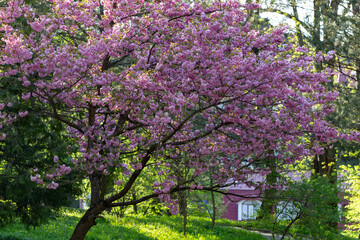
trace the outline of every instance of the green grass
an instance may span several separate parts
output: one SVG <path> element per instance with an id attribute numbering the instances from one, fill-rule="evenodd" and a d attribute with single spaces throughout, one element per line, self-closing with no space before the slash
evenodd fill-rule
<path id="1" fill-rule="evenodd" d="M 263 220 L 252 220 L 248 221 L 244 221 L 232 223 L 238 226 L 247 229 L 260 230 L 258 231 L 265 230 L 273 231 L 277 234 L 281 236 L 283 232 L 287 226 L 289 222 L 285 221 L 279 221 L 273 230 L 273 224 L 269 221 Z M 349 233 L 343 231 L 337 234 L 323 231 L 325 237 L 320 239 L 333 240 L 354 240 L 356 239 L 352 237 L 351 238 Z M 295 223 L 290 230 L 290 234 L 295 237 L 296 240 L 298 238 L 303 239 L 310 234 L 309 229 L 299 226 Z"/>
<path id="2" fill-rule="evenodd" d="M 105 214 L 103 219 L 97 219 L 98 224 L 91 229 L 86 238 L 88 240 L 115 240 L 119 239 L 146 240 L 171 240 L 184 239 L 182 225 L 182 219 L 178 216 L 128 216 L 120 219 L 113 215 Z M 61 216 L 45 225 L 43 225 L 35 229 L 26 230 L 24 226 L 19 223 L 10 224 L 0 230 L 0 240 L 64 240 L 69 239 L 74 228 L 83 213 L 82 211 L 69 210 L 65 210 Z M 230 225 L 235 226 L 236 222 L 221 219 L 217 221 L 217 226 L 210 228 L 211 223 L 209 219 L 198 217 L 189 217 L 187 231 L 187 240 L 241 240 L 264 240 L 265 238 L 259 235 L 239 229 L 223 225 Z"/>

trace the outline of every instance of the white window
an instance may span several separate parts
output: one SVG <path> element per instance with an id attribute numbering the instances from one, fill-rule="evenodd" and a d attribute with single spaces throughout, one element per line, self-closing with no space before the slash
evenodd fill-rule
<path id="1" fill-rule="evenodd" d="M 238 220 L 255 219 L 257 211 L 260 207 L 261 202 L 257 200 L 243 200 L 239 202 L 238 203 Z"/>

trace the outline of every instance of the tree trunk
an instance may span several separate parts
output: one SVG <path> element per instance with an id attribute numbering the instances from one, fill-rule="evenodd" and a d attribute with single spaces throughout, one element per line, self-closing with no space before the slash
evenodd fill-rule
<path id="1" fill-rule="evenodd" d="M 120 206 L 120 213 L 119 217 L 121 218 L 125 216 L 125 214 L 126 206 Z M 125 201 L 125 197 L 123 197 L 122 200 L 123 204 Z"/>
<path id="2" fill-rule="evenodd" d="M 187 205 L 186 192 L 184 191 L 180 191 L 176 193 L 178 202 L 179 213 L 182 217 L 183 215 L 183 230 L 184 236 L 186 236 L 187 218 Z"/>
<path id="3" fill-rule="evenodd" d="M 247 16 L 246 18 L 246 22 L 248 22 L 252 20 L 254 22 L 255 26 L 259 26 L 260 10 L 260 8 L 259 8 L 255 10 L 248 10 Z M 258 4 L 259 4 L 259 0 L 246 0 L 246 3 L 249 4 L 254 2 Z"/>
<path id="4" fill-rule="evenodd" d="M 102 174 L 98 172 L 94 172 L 94 173 L 90 175 L 91 193 L 91 197 L 90 208 L 94 207 L 95 206 L 102 200 L 101 197 L 102 193 L 101 195 L 102 182 L 101 179 L 103 179 Z"/>
<path id="5" fill-rule="evenodd" d="M 134 204 L 133 207 L 134 213 L 137 214 L 138 214 L 138 209 L 137 204 Z M 136 192 L 133 192 L 132 195 L 132 200 L 135 201 L 136 201 L 137 197 L 136 196 Z"/>
<path id="6" fill-rule="evenodd" d="M 332 184 L 333 188 L 337 189 L 337 175 L 335 169 L 336 169 L 335 150 L 330 148 L 327 146 L 324 150 L 324 154 L 320 155 L 316 155 L 314 158 L 313 164 L 313 168 L 315 171 L 315 176 L 312 177 L 316 177 L 321 176 L 326 177 L 329 181 L 330 184 Z M 328 225 L 334 232 L 338 232 L 338 222 L 336 221 L 330 221 L 329 220 Z M 328 207 L 333 208 L 335 212 L 338 211 L 338 207 L 336 203 L 329 203 Z M 334 196 L 335 199 L 338 196 Z"/>
<path id="7" fill-rule="evenodd" d="M 183 227 L 184 235 L 186 238 L 187 230 L 187 206 L 186 206 L 184 210 L 185 211 L 183 217 Z M 186 197 L 185 200 L 186 205 L 187 205 L 186 200 Z"/>
<path id="8" fill-rule="evenodd" d="M 92 226 L 96 225 L 96 221 L 95 221 L 99 216 L 107 207 L 104 203 L 103 201 L 95 206 L 88 209 L 84 215 L 78 223 L 70 239 L 71 240 L 84 240 L 87 234 L 91 228 Z"/>
<path id="9" fill-rule="evenodd" d="M 213 228 L 215 224 L 216 218 L 216 204 L 215 200 L 214 191 L 211 191 L 212 207 L 212 219 L 211 228 Z M 211 187 L 213 184 L 212 177 L 211 180 Z"/>
<path id="10" fill-rule="evenodd" d="M 315 156 L 313 164 L 313 167 L 315 171 L 315 176 L 319 175 L 327 177 L 329 179 L 330 183 L 336 183 L 336 178 L 337 180 L 335 169 L 336 163 L 334 150 L 329 148 L 330 147 L 325 147 L 324 152 L 324 154 L 318 155 Z"/>
<path id="11" fill-rule="evenodd" d="M 106 185 L 105 182 L 106 180 L 103 174 L 98 172 L 94 172 L 94 173 L 90 175 L 91 191 L 91 198 L 90 207 L 78 223 L 70 239 L 73 240 L 83 240 L 88 232 L 92 226 L 96 225 L 96 220 L 103 211 L 107 208 L 104 201 L 105 189 Z"/>
<path id="12" fill-rule="evenodd" d="M 355 16 L 359 16 L 360 10 L 360 2 L 354 0 L 352 3 L 352 7 L 353 15 Z M 358 55 L 357 58 L 355 61 L 356 80 L 358 82 L 360 82 L 360 60 Z"/>
<path id="13" fill-rule="evenodd" d="M 180 191 L 177 193 L 178 203 L 179 211 L 180 215 L 185 216 L 186 212 L 187 204 L 186 197 L 186 193 L 184 191 Z"/>
<path id="14" fill-rule="evenodd" d="M 304 44 L 303 35 L 301 30 L 299 21 L 296 19 L 299 19 L 299 15 L 298 13 L 296 0 L 291 0 L 291 2 L 290 2 L 292 7 L 294 18 L 295 16 L 296 31 L 296 35 L 300 46 L 303 46 Z"/>
<path id="15" fill-rule="evenodd" d="M 313 44 L 316 48 L 316 52 L 322 50 L 322 45 L 320 37 L 321 29 L 321 1 L 319 0 L 315 0 L 313 1 L 314 15 L 314 30 L 312 38 Z"/>

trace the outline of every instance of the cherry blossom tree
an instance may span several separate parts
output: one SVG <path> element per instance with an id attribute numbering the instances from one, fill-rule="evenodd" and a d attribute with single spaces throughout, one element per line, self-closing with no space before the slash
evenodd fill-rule
<path id="1" fill-rule="evenodd" d="M 159 2 L 116 0 L 90 0 L 84 1 L 62 0 L 49 0 L 51 9 L 47 14 L 39 15 L 21 0 L 9 0 L 0 11 L 0 77 L 15 76 L 14 84 L 21 84 L 24 90 L 22 99 L 36 101 L 43 114 L 53 117 L 67 126 L 68 133 L 78 144 L 78 151 L 72 154 L 68 164 L 60 164 L 59 157 L 54 155 L 54 166 L 45 173 L 34 174 L 31 179 L 50 189 L 59 188 L 58 178 L 74 170 L 91 182 L 91 205 L 74 230 L 71 239 L 83 239 L 104 209 L 136 204 L 158 196 L 163 203 L 171 203 L 170 193 L 187 190 L 210 190 L 217 189 L 229 180 L 246 182 L 247 176 L 253 173 L 267 174 L 271 171 L 252 164 L 260 159 L 266 159 L 266 153 L 277 151 L 277 157 L 285 164 L 322 151 L 319 143 L 334 141 L 340 134 L 322 118 L 332 111 L 331 101 L 338 95 L 334 92 L 327 92 L 324 85 L 332 75 L 331 71 L 316 72 L 313 68 L 314 59 L 308 56 L 306 48 L 293 46 L 285 41 L 285 27 L 263 33 L 250 30 L 250 23 L 246 21 L 246 11 L 257 8 L 254 4 L 242 5 L 236 1 L 205 3 L 201 2 L 185 3 L 179 0 L 171 0 Z M 158 180 L 154 182 L 154 192 L 132 201 L 117 202 L 131 190 L 139 176 L 156 170 Z M 170 173 L 171 161 L 185 154 L 189 157 L 182 163 L 193 170 L 185 182 L 178 181 Z M 122 174 L 114 183 L 122 190 L 110 196 L 106 195 L 106 176 L 115 169 Z M 197 180 L 212 165 L 218 165 L 221 170 L 213 174 L 215 184 L 210 187 L 200 185 Z M 8 124 L 21 117 L 32 117 L 25 112 L 19 112 L 16 116 L 1 110 L 2 124 Z M 21 20 L 31 31 L 27 34 L 17 22 Z M 315 139 L 310 149 L 306 142 L 308 135 Z M 320 62 L 324 55 L 318 53 L 315 59 Z M 324 57 L 331 58 L 331 52 Z M 4 140 L 6 134 L 0 134 Z"/>

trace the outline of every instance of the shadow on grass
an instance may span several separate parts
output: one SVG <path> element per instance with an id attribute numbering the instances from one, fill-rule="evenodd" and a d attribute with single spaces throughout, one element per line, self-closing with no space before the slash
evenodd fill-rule
<path id="1" fill-rule="evenodd" d="M 183 235 L 183 218 L 178 216 L 148 216 L 144 217 L 138 216 L 127 216 L 121 219 L 112 216 L 108 216 L 103 219 L 97 219 L 98 224 L 92 227 L 85 239 L 88 240 L 151 240 L 164 239 L 168 240 L 177 239 L 185 239 Z M 0 240 L 66 240 L 70 238 L 73 230 L 80 219 L 79 215 L 75 216 L 70 214 L 62 216 L 34 230 L 27 231 L 25 227 L 19 223 L 11 224 L 0 230 Z M 264 239 L 259 235 L 233 228 L 220 226 L 216 226 L 210 229 L 211 221 L 204 218 L 199 218 L 189 217 L 188 222 L 187 232 L 189 239 L 245 240 L 260 240 Z"/>
<path id="2" fill-rule="evenodd" d="M 31 229 L 27 230 L 25 226 L 19 223 L 10 224 L 5 227 L 0 229 L 0 240 L 65 240 L 69 239 L 76 225 L 80 218 L 75 216 L 64 216 L 56 219 L 35 229 Z M 155 238 L 150 237 L 129 228 L 121 226 L 113 226 L 109 224 L 104 223 L 100 223 L 91 229 L 87 235 L 86 240 L 120 240 L 124 239 L 128 240 L 155 240 Z"/>
<path id="3" fill-rule="evenodd" d="M 211 229 L 211 221 L 207 219 L 203 218 L 199 218 L 189 217 L 186 230 L 188 235 L 195 237 L 201 237 L 205 239 L 215 236 L 217 240 L 242 239 L 246 240 L 251 239 L 257 240 L 266 239 L 261 236 L 241 229 L 215 225 L 215 227 Z M 130 220 L 139 224 L 150 225 L 154 226 L 154 223 L 156 223 L 156 227 L 160 229 L 167 228 L 173 232 L 178 234 L 178 236 L 182 236 L 183 232 L 183 218 L 178 216 L 152 216 L 142 217 L 132 216 L 128 216 L 124 219 L 125 221 Z"/>

